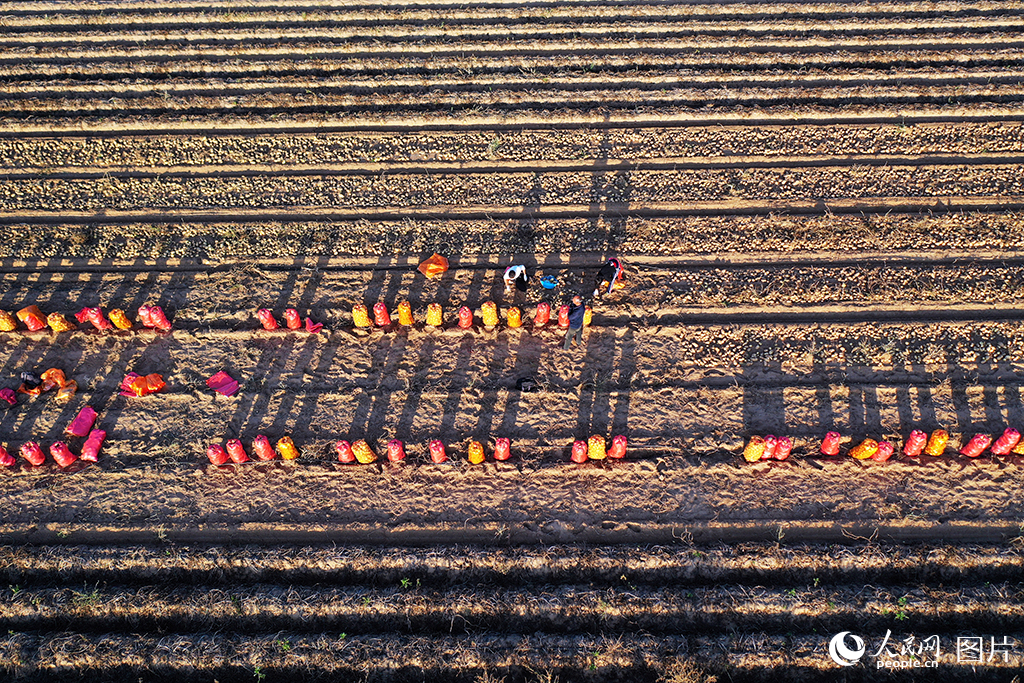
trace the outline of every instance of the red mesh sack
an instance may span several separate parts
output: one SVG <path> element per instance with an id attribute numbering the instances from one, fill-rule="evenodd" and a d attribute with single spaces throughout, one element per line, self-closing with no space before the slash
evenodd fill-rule
<path id="1" fill-rule="evenodd" d="M 257 311 L 257 316 L 264 330 L 270 331 L 279 330 L 279 325 L 271 311 L 264 308 L 262 308 Z"/>
<path id="2" fill-rule="evenodd" d="M 561 328 L 569 328 L 569 305 L 561 305 L 558 310 L 558 326 Z"/>
<path id="3" fill-rule="evenodd" d="M 252 442 L 252 451 L 258 460 L 263 461 L 270 461 L 276 459 L 276 453 L 269 440 L 265 435 L 257 435 Z"/>
<path id="4" fill-rule="evenodd" d="M 820 452 L 825 455 L 832 456 L 838 455 L 841 436 L 838 432 L 831 431 L 826 434 L 820 448 Z"/>
<path id="5" fill-rule="evenodd" d="M 404 460 L 406 456 L 404 450 L 403 442 L 397 439 L 391 439 L 387 446 L 387 456 L 390 462 L 396 462 Z"/>
<path id="6" fill-rule="evenodd" d="M 550 304 L 546 302 L 540 302 L 537 306 L 536 314 L 534 320 L 534 326 L 539 327 L 543 327 L 549 323 L 551 310 Z"/>
<path id="7" fill-rule="evenodd" d="M 315 323 L 308 317 L 305 322 L 305 328 L 307 332 L 311 334 L 317 334 L 322 330 L 324 325 L 321 323 Z"/>
<path id="8" fill-rule="evenodd" d="M 108 321 L 99 307 L 89 308 L 88 320 L 97 330 L 106 331 L 114 329 L 114 326 Z"/>
<path id="9" fill-rule="evenodd" d="M 150 319 L 156 329 L 166 332 L 171 330 L 172 328 L 171 324 L 165 315 L 164 312 L 160 306 L 152 306 L 150 309 Z"/>
<path id="10" fill-rule="evenodd" d="M 379 302 L 373 306 L 374 321 L 377 326 L 381 327 L 385 327 L 391 324 L 390 314 L 389 313 L 386 304 L 382 302 Z"/>
<path id="11" fill-rule="evenodd" d="M 1012 428 L 1007 428 L 991 447 L 991 453 L 994 455 L 1006 455 L 1010 453 L 1020 440 L 1021 436 L 1019 432 Z"/>
<path id="12" fill-rule="evenodd" d="M 143 304 L 138 310 L 138 316 L 144 327 L 154 328 L 155 324 L 152 317 L 152 307 Z"/>
<path id="13" fill-rule="evenodd" d="M 350 443 L 344 440 L 338 440 L 335 445 L 335 449 L 338 456 L 338 462 L 348 464 L 357 462 Z"/>
<path id="14" fill-rule="evenodd" d="M 90 432 L 88 439 L 83 445 L 80 459 L 84 461 L 97 462 L 99 453 L 106 435 L 104 430 L 95 429 Z"/>
<path id="15" fill-rule="evenodd" d="M 433 440 L 429 442 L 429 450 L 432 462 L 440 464 L 446 462 L 447 458 L 444 445 L 440 440 Z"/>
<path id="16" fill-rule="evenodd" d="M 928 436 L 925 432 L 918 430 L 913 430 L 909 436 L 903 448 L 903 454 L 909 457 L 917 457 L 922 454 L 928 441 Z"/>
<path id="17" fill-rule="evenodd" d="M 509 460 L 511 456 L 510 451 L 510 439 L 502 437 L 502 438 L 495 438 L 494 455 L 494 459 L 497 461 L 505 461 Z"/>
<path id="18" fill-rule="evenodd" d="M 77 437 L 85 437 L 91 431 L 97 415 L 96 411 L 88 405 L 82 407 L 77 415 L 65 430 L 66 434 Z"/>
<path id="19" fill-rule="evenodd" d="M 588 446 L 586 441 L 578 440 L 573 442 L 571 457 L 572 462 L 584 464 L 588 459 Z"/>
<path id="20" fill-rule="evenodd" d="M 878 447 L 875 453 L 869 458 L 874 461 L 883 462 L 888 461 L 894 453 L 895 447 L 889 442 L 884 441 L 878 443 Z"/>
<path id="21" fill-rule="evenodd" d="M 0 446 L 0 466 L 5 467 L 10 467 L 15 466 L 16 462 L 15 458 L 10 455 L 3 446 Z"/>
<path id="22" fill-rule="evenodd" d="M 992 436 L 988 434 L 977 434 L 966 444 L 958 452 L 967 457 L 975 458 L 980 456 L 988 447 L 992 442 Z"/>
<path id="23" fill-rule="evenodd" d="M 625 457 L 627 446 L 627 438 L 623 435 L 617 435 L 613 437 L 612 445 L 607 454 L 609 458 L 621 459 Z"/>
<path id="24" fill-rule="evenodd" d="M 773 435 L 767 435 L 764 440 L 764 450 L 761 456 L 761 460 L 766 460 L 773 459 L 778 443 L 778 438 Z"/>
<path id="25" fill-rule="evenodd" d="M 45 455 L 37 442 L 31 441 L 22 445 L 20 449 L 21 456 L 33 466 L 41 466 L 45 461 Z"/>
<path id="26" fill-rule="evenodd" d="M 780 437 L 775 448 L 774 459 L 781 461 L 786 460 L 790 456 L 792 448 L 792 439 L 788 437 Z"/>
<path id="27" fill-rule="evenodd" d="M 57 441 L 50 446 L 50 453 L 57 465 L 61 467 L 66 467 L 74 463 L 77 458 L 70 450 L 65 442 Z"/>
<path id="28" fill-rule="evenodd" d="M 46 318 L 37 306 L 32 305 L 19 310 L 16 314 L 18 319 L 27 326 L 30 331 L 38 331 L 44 329 L 47 325 Z"/>
<path id="29" fill-rule="evenodd" d="M 223 465 L 229 461 L 229 457 L 223 446 L 219 444 L 212 444 L 207 447 L 207 456 L 210 462 L 214 465 Z"/>
<path id="30" fill-rule="evenodd" d="M 285 310 L 284 314 L 287 327 L 291 330 L 298 330 L 302 328 L 302 323 L 301 318 L 297 310 L 293 308 L 290 308 Z"/>
<path id="31" fill-rule="evenodd" d="M 239 464 L 244 463 L 249 461 L 249 458 L 245 451 L 244 447 L 241 441 L 237 439 L 230 439 L 226 445 L 226 449 L 229 456 L 232 461 Z"/>
<path id="32" fill-rule="evenodd" d="M 0 389 L 0 400 L 2 400 L 8 404 L 11 408 L 17 404 L 17 400 L 16 393 L 9 388 Z"/>
<path id="33" fill-rule="evenodd" d="M 458 311 L 458 326 L 463 329 L 468 329 L 472 327 L 473 323 L 473 313 L 471 309 L 466 306 L 462 306 Z"/>

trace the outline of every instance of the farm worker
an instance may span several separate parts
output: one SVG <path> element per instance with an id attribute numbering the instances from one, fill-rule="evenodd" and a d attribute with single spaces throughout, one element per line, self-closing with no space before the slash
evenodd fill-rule
<path id="1" fill-rule="evenodd" d="M 505 294 L 507 295 L 513 292 L 513 288 L 525 293 L 527 289 L 527 283 L 529 279 L 525 265 L 510 265 L 504 272 L 503 276 L 505 287 Z"/>
<path id="2" fill-rule="evenodd" d="M 584 319 L 586 310 L 581 296 L 575 294 L 570 305 L 568 314 L 569 324 L 566 334 L 563 349 L 567 351 L 574 339 L 576 344 L 583 346 L 582 338 L 583 334 Z"/>
<path id="3" fill-rule="evenodd" d="M 606 293 L 611 293 L 616 283 L 621 276 L 623 268 L 620 259 L 613 257 L 608 259 L 598 272 L 597 280 L 598 284 L 593 294 L 596 298 L 604 289 Z"/>

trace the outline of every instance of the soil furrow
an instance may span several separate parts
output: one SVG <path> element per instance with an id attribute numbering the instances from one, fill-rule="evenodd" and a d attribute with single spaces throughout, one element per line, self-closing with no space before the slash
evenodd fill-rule
<path id="1" fill-rule="evenodd" d="M 736 59 L 770 56 L 783 62 L 789 59 L 826 59 L 831 55 L 856 55 L 861 59 L 883 58 L 901 55 L 908 58 L 919 53 L 955 54 L 959 52 L 986 50 L 1014 54 L 1024 43 L 1018 34 L 1001 33 L 994 37 L 981 35 L 949 36 L 942 40 L 877 38 L 873 40 L 836 42 L 779 38 L 768 42 L 745 41 L 741 46 L 732 41 L 674 41 L 636 40 L 624 46 L 594 41 L 538 41 L 530 46 L 509 46 L 502 43 L 468 43 L 454 47 L 423 45 L 412 46 L 394 45 L 375 50 L 370 46 L 327 45 L 307 42 L 297 46 L 202 46 L 108 48 L 97 46 L 87 51 L 66 47 L 50 53 L 42 47 L 0 50 L 0 64 L 45 64 L 53 62 L 64 64 L 89 64 L 100 60 L 111 63 L 170 63 L 199 60 L 214 63 L 242 60 L 249 65 L 281 60 L 297 63 L 312 60 L 417 60 L 461 59 L 461 68 L 466 68 L 465 59 L 505 59 L 517 64 L 529 64 L 521 60 L 579 57 L 597 59 L 624 56 L 642 59 L 655 57 L 721 55 L 725 66 Z"/>
<path id="2" fill-rule="evenodd" d="M 553 115 L 578 115 L 598 109 L 635 111 L 640 101 L 644 109 L 665 108 L 671 114 L 713 106 L 727 110 L 739 107 L 765 108 L 770 110 L 820 108 L 851 109 L 874 106 L 881 102 L 889 106 L 968 105 L 976 109 L 1020 103 L 1024 86 L 1012 84 L 998 86 L 981 83 L 907 87 L 890 86 L 801 88 L 796 85 L 735 90 L 713 89 L 687 89 L 586 91 L 586 97 L 575 91 L 517 91 L 505 90 L 434 92 L 428 88 L 409 94 L 372 92 L 344 94 L 334 93 L 262 93 L 249 96 L 155 96 L 96 98 L 8 99 L 0 116 L 12 121 L 43 117 L 54 119 L 130 114 L 139 117 L 187 116 L 192 117 L 241 116 L 376 116 L 384 106 L 390 115 L 446 115 L 457 118 L 484 113 L 502 113 L 535 116 L 545 111 Z"/>
<path id="3" fill-rule="evenodd" d="M 1024 155 L 989 153 L 984 155 L 902 156 L 881 154 L 865 155 L 795 157 L 777 156 L 753 158 L 720 157 L 715 159 L 667 158 L 653 160 L 632 160 L 611 158 L 575 161 L 527 160 L 496 163 L 448 162 L 433 163 L 405 162 L 314 165 L 290 164 L 261 164 L 202 166 L 128 167 L 107 166 L 98 168 L 66 166 L 62 168 L 17 166 L 17 170 L 0 171 L 0 181 L 17 181 L 45 179 L 70 180 L 91 180 L 111 178 L 131 178 L 148 179 L 159 178 L 318 177 L 372 175 L 405 175 L 540 173 L 590 172 L 603 173 L 656 170 L 665 171 L 741 169 L 792 169 L 837 168 L 970 166 L 976 167 L 1024 164 Z"/>
<path id="4" fill-rule="evenodd" d="M 471 632 L 578 634 L 583 633 L 626 634 L 640 630 L 650 634 L 724 635 L 734 632 L 739 622 L 748 630 L 776 635 L 798 631 L 839 632 L 856 617 L 859 629 L 873 631 L 892 626 L 895 605 L 923 631 L 996 629 L 1000 631 L 1024 631 L 1024 616 L 1013 605 L 1024 593 L 1019 581 L 973 588 L 934 590 L 916 585 L 887 585 L 883 587 L 820 588 L 798 598 L 782 588 L 755 587 L 738 596 L 736 587 L 702 588 L 685 585 L 651 590 L 628 586 L 599 590 L 584 585 L 540 586 L 531 589 L 443 590 L 406 577 L 411 588 L 344 589 L 248 585 L 233 586 L 230 591 L 144 588 L 133 590 L 124 586 L 44 589 L 35 587 L 22 590 L 4 605 L 6 623 L 15 630 L 52 632 L 70 628 L 82 633 L 151 632 L 186 634 L 202 631 L 243 632 L 250 636 L 286 631 L 301 633 L 336 631 L 365 634 L 459 634 Z"/>
<path id="5" fill-rule="evenodd" d="M 994 123 L 963 122 L 955 124 L 828 125 L 811 127 L 770 125 L 672 129 L 472 131 L 415 134 L 399 133 L 276 134 L 120 137 L 0 138 L 0 165 L 18 169 L 36 167 L 41 172 L 52 173 L 76 167 L 143 169 L 151 167 L 161 173 L 178 164 L 184 169 L 270 166 L 283 169 L 327 163 L 386 169 L 415 165 L 450 167 L 530 161 L 538 164 L 559 162 L 594 163 L 659 161 L 669 157 L 697 163 L 719 163 L 733 157 L 760 160 L 862 158 L 867 163 L 881 156 L 896 158 L 917 155 L 931 157 L 985 155 L 981 158 L 1015 157 L 1024 151 L 1024 128 L 1018 122 Z"/>
<path id="6" fill-rule="evenodd" d="M 835 5 L 817 7 L 812 4 L 777 4 L 773 12 L 755 11 L 754 6 L 641 4 L 605 4 L 610 11 L 595 14 L 594 8 L 605 3 L 568 3 L 542 7 L 517 4 L 516 13 L 490 11 L 479 5 L 474 9 L 449 7 L 427 10 L 392 9 L 382 5 L 376 11 L 314 8 L 285 12 L 260 9 L 244 13 L 218 13 L 207 8 L 193 13 L 174 7 L 144 11 L 114 7 L 103 13 L 70 7 L 55 15 L 38 16 L 29 11 L 7 16 L 4 29 L 9 33 L 22 33 L 37 30 L 53 33 L 96 29 L 100 27 L 112 31 L 135 29 L 164 31 L 193 26 L 226 26 L 249 29 L 300 24 L 309 27 L 420 25 L 469 26 L 502 23 L 511 25 L 531 24 L 636 22 L 665 22 L 693 19 L 704 21 L 752 21 L 886 19 L 946 19 L 954 17 L 1016 16 L 1023 10 L 1018 3 L 938 3 L 925 7 L 886 5 L 857 6 L 845 10 Z"/>
<path id="7" fill-rule="evenodd" d="M 673 39 L 700 37 L 750 39 L 813 37 L 818 40 L 887 36 L 1008 35 L 1024 29 L 1024 19 L 1017 13 L 997 17 L 963 19 L 945 16 L 930 20 L 876 20 L 860 18 L 850 21 L 803 21 L 781 20 L 746 22 L 727 20 L 718 22 L 699 19 L 675 23 L 653 23 L 632 20 L 627 28 L 611 23 L 595 26 L 568 21 L 564 26 L 544 24 L 511 25 L 489 24 L 480 29 L 400 24 L 381 27 L 323 28 L 247 28 L 228 25 L 220 28 L 121 31 L 92 26 L 86 31 L 69 33 L 12 31 L 0 34 L 0 45 L 9 49 L 46 47 L 53 48 L 80 48 L 84 45 L 199 45 L 236 44 L 276 46 L 299 42 L 391 45 L 396 44 L 424 45 L 434 43 L 449 46 L 453 41 L 534 42 L 564 38 L 608 41 L 615 40 Z"/>
<path id="8" fill-rule="evenodd" d="M 404 75 L 438 78 L 455 73 L 471 76 L 529 73 L 549 77 L 574 73 L 578 75 L 683 73 L 692 74 L 720 71 L 730 74 L 763 72 L 771 68 L 773 74 L 811 70 L 827 73 L 889 69 L 901 69 L 908 72 L 935 69 L 991 69 L 1016 67 L 1020 61 L 1012 51 L 975 50 L 939 52 L 849 53 L 789 52 L 770 55 L 744 53 L 725 55 L 714 63 L 701 56 L 645 54 L 625 56 L 592 54 L 554 55 L 543 58 L 494 59 L 479 57 L 469 62 L 457 58 L 395 59 L 379 55 L 371 59 L 338 60 L 332 55 L 303 53 L 283 62 L 278 59 L 248 59 L 244 61 L 226 57 L 188 60 L 172 54 L 162 61 L 140 60 L 137 56 L 91 60 L 29 56 L 14 59 L 0 57 L 0 82 L 11 84 L 133 80 L 137 84 L 147 83 L 155 84 L 174 79 L 238 80 L 253 77 L 281 79 L 348 77 L 394 77 Z"/>
<path id="9" fill-rule="evenodd" d="M 816 259 L 864 260 L 865 265 L 901 250 L 985 259 L 1014 258 L 1024 235 L 1018 207 L 993 197 L 990 205 L 949 198 L 946 203 L 913 207 L 902 201 L 763 204 L 745 203 L 676 208 L 678 214 L 646 215 L 636 206 L 631 214 L 616 206 L 580 215 L 549 213 L 539 208 L 508 219 L 498 207 L 482 208 L 479 220 L 430 212 L 396 211 L 397 222 L 370 211 L 348 214 L 326 210 L 301 223 L 298 210 L 287 216 L 275 212 L 237 213 L 205 216 L 181 212 L 148 217 L 141 212 L 119 216 L 117 212 L 53 216 L 37 213 L 0 216 L 4 238 L 0 242 L 0 256 L 42 274 L 67 265 L 69 273 L 79 272 L 82 257 L 100 261 L 90 270 L 129 273 L 160 272 L 159 263 L 184 259 L 210 259 L 210 266 L 245 268 L 265 264 L 270 267 L 290 255 L 294 269 L 330 268 L 342 257 L 358 258 L 359 269 L 410 270 L 434 250 L 448 254 L 452 268 L 513 258 L 542 268 L 592 267 L 611 252 L 641 261 L 652 256 L 683 259 L 722 258 L 724 268 L 740 259 L 790 257 L 807 264 Z"/>
<path id="10" fill-rule="evenodd" d="M 680 532 L 672 545 L 622 546 L 429 546 L 419 548 L 269 544 L 251 545 L 182 545 L 171 542 L 150 545 L 86 544 L 82 538 L 74 544 L 1 546 L 0 581 L 8 587 L 7 599 L 18 599 L 11 586 L 21 589 L 83 585 L 163 586 L 208 584 L 222 586 L 258 583 L 293 586 L 400 587 L 402 577 L 435 588 L 466 586 L 510 586 L 588 584 L 592 587 L 626 591 L 631 587 L 712 587 L 730 585 L 797 587 L 800 599 L 815 595 L 815 588 L 842 587 L 849 584 L 979 586 L 1019 580 L 1024 563 L 1018 550 L 959 544 L 849 545 L 852 540 L 836 545 L 823 546 L 775 543 L 770 546 L 743 544 L 693 545 L 693 535 Z"/>
<path id="11" fill-rule="evenodd" d="M 398 683 L 430 681 L 473 682 L 484 676 L 513 676 L 516 680 L 609 681 L 628 679 L 642 683 L 665 680 L 665 676 L 685 676 L 693 680 L 714 680 L 712 672 L 729 672 L 730 679 L 742 683 L 792 676 L 813 683 L 835 680 L 835 670 L 823 635 L 798 633 L 788 637 L 741 633 L 721 636 L 638 636 L 627 641 L 601 636 L 562 636 L 542 633 L 514 637 L 488 633 L 462 636 L 440 635 L 400 638 L 329 633 L 311 634 L 285 633 L 269 636 L 204 634 L 167 636 L 89 635 L 65 631 L 47 635 L 33 633 L 8 635 L 4 645 L 29 681 L 66 681 L 68 674 L 124 680 L 146 675 L 187 682 L 217 679 L 226 683 L 239 683 L 270 676 L 277 680 L 355 680 L 365 677 Z M 1006 681 L 1016 668 L 998 659 L 986 666 L 958 663 L 954 652 L 944 649 L 926 674 L 900 672 L 907 681 Z M 877 674 L 863 663 L 845 677 L 852 682 L 876 680 Z M 941 633 L 946 644 L 956 641 L 953 631 Z M 1023 641 L 1024 635 L 1013 631 L 1007 643 Z"/>
<path id="12" fill-rule="evenodd" d="M 365 79 L 337 78 L 303 80 L 291 78 L 274 79 L 263 75 L 249 79 L 232 78 L 229 84 L 215 79 L 188 80 L 181 82 L 102 82 L 86 84 L 75 81 L 53 82 L 44 87 L 33 84 L 6 83 L 0 87 L 6 98 L 13 100 L 36 100 L 50 95 L 63 101 L 115 98 L 125 99 L 203 97 L 213 92 L 222 97 L 258 97 L 262 95 L 307 95 L 320 97 L 375 93 L 381 96 L 422 93 L 470 93 L 500 87 L 503 92 L 600 92 L 621 89 L 638 91 L 722 89 L 752 90 L 769 88 L 819 90 L 851 88 L 883 88 L 897 84 L 909 87 L 932 88 L 973 85 L 1017 85 L 1024 79 L 1024 71 L 1012 68 L 989 70 L 957 66 L 944 73 L 933 67 L 919 70 L 889 69 L 874 71 L 833 69 L 826 72 L 792 74 L 761 73 L 754 77 L 748 74 L 734 75 L 726 71 L 701 75 L 679 73 L 613 78 L 598 73 L 537 78 L 521 73 L 472 78 L 447 74 L 424 83 L 423 77 L 401 77 Z"/>
<path id="13" fill-rule="evenodd" d="M 0 222 L 69 222 L 75 211 L 89 223 L 120 216 L 140 223 L 162 213 L 166 219 L 196 220 L 192 216 L 239 215 L 275 220 L 283 214 L 293 220 L 320 216 L 336 220 L 347 215 L 360 220 L 426 215 L 433 218 L 630 216 L 714 214 L 717 206 L 736 212 L 839 212 L 846 206 L 859 213 L 871 212 L 869 201 L 885 211 L 980 208 L 1014 211 L 1024 195 L 1024 182 L 1015 164 L 984 166 L 948 165 L 761 168 L 756 166 L 667 170 L 615 170 L 587 172 L 489 172 L 308 176 L 198 176 L 137 178 L 112 175 L 94 179 L 37 178 L 0 181 Z"/>

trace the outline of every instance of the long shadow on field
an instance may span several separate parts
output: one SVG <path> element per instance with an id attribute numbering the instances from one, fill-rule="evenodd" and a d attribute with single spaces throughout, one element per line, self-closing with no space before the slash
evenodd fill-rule
<path id="1" fill-rule="evenodd" d="M 743 382 L 743 427 L 745 432 L 749 434 L 774 433 L 785 434 L 788 430 L 786 423 L 784 389 L 781 383 L 772 384 L 762 384 L 756 381 L 757 377 L 771 373 L 781 380 L 785 376 L 778 363 L 769 365 L 761 365 L 745 368 L 736 376 Z M 829 395 L 829 406 L 831 410 L 831 399 Z"/>
<path id="2" fill-rule="evenodd" d="M 396 434 L 405 435 L 411 439 L 423 436 L 413 431 L 422 401 L 421 391 L 427 386 L 427 381 L 439 350 L 445 342 L 443 331 L 435 331 L 436 336 L 427 339 L 421 349 L 406 392 L 406 399 L 401 409 L 395 427 Z M 416 278 L 410 292 L 410 300 L 425 302 L 431 301 L 440 303 L 445 309 L 445 318 L 451 322 L 453 315 L 452 306 L 446 306 L 450 301 L 456 281 L 451 277 L 442 277 L 436 284 L 420 278 Z M 473 283 L 478 286 L 485 274 L 482 270 L 474 273 Z M 359 424 L 358 412 L 354 424 Z"/>
<path id="3" fill-rule="evenodd" d="M 506 399 L 501 419 L 495 435 L 499 437 L 512 435 L 523 436 L 516 427 L 522 398 L 521 393 L 515 385 L 515 381 L 522 377 L 537 377 L 546 344 L 541 338 L 526 332 L 522 332 L 515 350 L 515 358 L 512 372 L 506 383 Z M 481 406 L 475 431 L 477 438 L 483 439 L 489 436 L 493 417 L 487 406 Z"/>
<path id="4" fill-rule="evenodd" d="M 834 366 L 830 369 L 827 357 L 827 348 L 816 329 L 812 343 L 812 372 L 813 376 L 820 378 L 815 388 L 815 401 L 818 413 L 818 425 L 822 432 L 832 431 L 836 429 L 835 412 L 831 394 L 832 374 L 835 370 Z"/>

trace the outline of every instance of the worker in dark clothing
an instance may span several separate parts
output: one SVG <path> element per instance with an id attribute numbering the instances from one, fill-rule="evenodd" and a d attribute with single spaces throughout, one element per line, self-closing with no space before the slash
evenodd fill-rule
<path id="1" fill-rule="evenodd" d="M 617 258 L 613 257 L 608 259 L 598 272 L 597 281 L 597 285 L 592 296 L 598 297 L 601 293 L 610 293 L 621 276 L 622 272 L 622 262 Z"/>
<path id="2" fill-rule="evenodd" d="M 569 318 L 569 326 L 565 338 L 563 349 L 567 351 L 574 339 L 576 344 L 583 346 L 582 337 L 586 310 L 582 299 L 579 295 L 575 295 L 569 307 L 568 320 Z"/>

